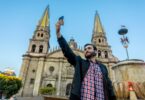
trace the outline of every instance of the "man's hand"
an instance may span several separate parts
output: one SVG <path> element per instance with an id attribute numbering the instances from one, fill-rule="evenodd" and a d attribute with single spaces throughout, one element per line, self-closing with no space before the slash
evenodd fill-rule
<path id="1" fill-rule="evenodd" d="M 62 18 L 61 20 L 59 20 L 56 24 L 56 32 L 57 38 L 61 37 L 60 28 L 61 30 L 61 25 L 64 25 L 64 22 Z"/>

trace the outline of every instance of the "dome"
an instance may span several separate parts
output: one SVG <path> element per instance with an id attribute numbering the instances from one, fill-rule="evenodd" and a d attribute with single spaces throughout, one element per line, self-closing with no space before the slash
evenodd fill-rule
<path id="1" fill-rule="evenodd" d="M 77 42 L 76 44 L 75 39 L 71 38 L 69 42 L 68 43 L 71 48 L 76 49 L 77 47 Z"/>

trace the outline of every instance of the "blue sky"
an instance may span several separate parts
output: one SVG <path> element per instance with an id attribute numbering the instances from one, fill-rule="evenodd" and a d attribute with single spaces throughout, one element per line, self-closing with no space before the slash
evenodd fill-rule
<path id="1" fill-rule="evenodd" d="M 29 40 L 32 36 L 37 24 L 41 17 L 47 5 L 49 5 L 50 15 L 50 27 L 51 33 L 50 43 L 52 48 L 58 45 L 57 40 L 55 34 L 55 23 L 59 17 L 63 15 L 64 17 L 65 24 L 62 29 L 62 32 L 65 38 L 68 40 L 72 37 L 75 39 L 78 45 L 82 46 L 86 43 L 90 42 L 92 34 L 94 21 L 95 12 L 98 11 L 99 14 L 107 36 L 108 42 L 111 46 L 114 56 L 118 57 L 121 60 L 126 60 L 126 55 L 125 50 L 122 46 L 120 42 L 120 37 L 118 34 L 118 30 L 120 29 L 121 25 L 125 25 L 129 31 L 127 35 L 129 39 L 130 43 L 128 48 L 130 59 L 140 59 L 145 60 L 145 45 L 144 47 L 145 39 L 145 12 L 144 14 L 145 8 L 145 0 L 0 0 L 0 69 L 2 72 L 5 68 L 9 67 L 15 70 L 18 76 L 22 61 L 22 55 L 28 50 Z"/>

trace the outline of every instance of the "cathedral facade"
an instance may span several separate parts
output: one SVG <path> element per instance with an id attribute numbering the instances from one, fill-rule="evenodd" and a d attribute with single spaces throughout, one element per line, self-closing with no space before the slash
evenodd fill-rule
<path id="1" fill-rule="evenodd" d="M 39 94 L 39 89 L 42 87 L 46 87 L 51 86 L 56 88 L 56 94 L 54 95 L 63 96 L 68 96 L 70 91 L 72 81 L 74 72 L 74 70 L 73 66 L 68 63 L 66 59 L 63 55 L 61 49 L 58 47 L 54 48 L 56 49 L 50 50 L 49 44 L 52 44 L 49 42 L 50 38 L 50 24 L 49 19 L 50 21 L 49 14 L 49 10 L 47 7 L 35 30 L 31 39 L 30 38 L 29 46 L 27 52 L 23 55 L 23 59 L 20 72 L 20 77 L 22 78 L 23 86 L 19 93 L 21 97 L 22 96 L 38 96 Z M 94 26 L 93 30 L 92 37 L 90 37 L 90 42 L 96 45 L 97 49 L 97 54 L 96 59 L 101 62 L 107 66 L 110 77 L 112 80 L 112 73 L 113 75 L 112 66 L 118 62 L 118 60 L 112 53 L 112 51 L 110 45 L 108 44 L 106 34 L 102 26 L 98 13 L 95 14 L 94 22 Z M 71 48 L 76 55 L 80 55 L 83 59 L 84 58 L 83 51 L 82 49 L 78 47 L 76 41 L 75 43 L 75 39 L 72 38 L 68 43 Z"/>

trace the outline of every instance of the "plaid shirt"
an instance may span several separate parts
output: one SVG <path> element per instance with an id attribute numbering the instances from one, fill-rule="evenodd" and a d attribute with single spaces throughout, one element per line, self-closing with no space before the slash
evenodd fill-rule
<path id="1" fill-rule="evenodd" d="M 83 82 L 82 81 L 81 94 L 81 100 L 104 100 L 104 96 L 103 85 L 103 78 L 101 70 L 99 66 L 98 65 L 98 64 L 90 62 L 90 66 L 86 75 Z"/>

